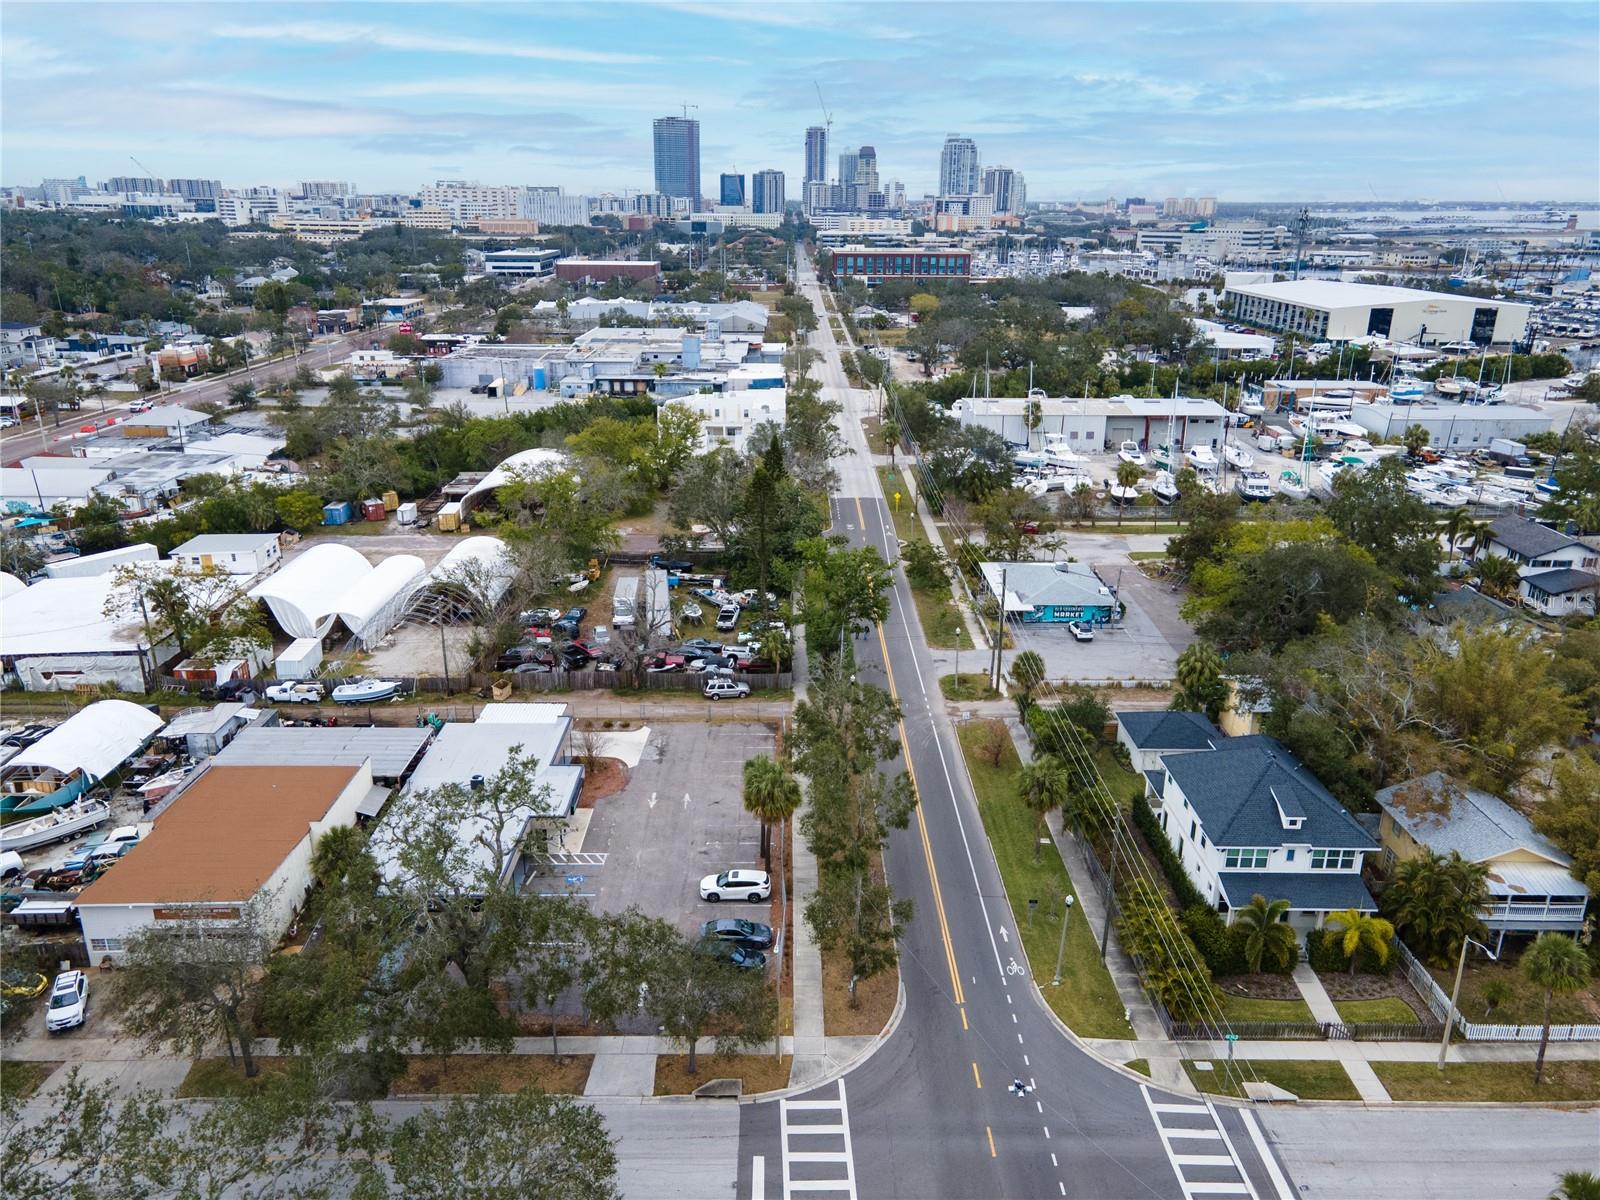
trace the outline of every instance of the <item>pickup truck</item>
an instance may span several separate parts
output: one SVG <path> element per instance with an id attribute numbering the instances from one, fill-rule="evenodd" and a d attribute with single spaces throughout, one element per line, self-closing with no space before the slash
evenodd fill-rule
<path id="1" fill-rule="evenodd" d="M 295 682 L 270 685 L 265 690 L 266 699 L 274 703 L 291 703 L 314 704 L 322 702 L 326 693 L 321 683 Z"/>

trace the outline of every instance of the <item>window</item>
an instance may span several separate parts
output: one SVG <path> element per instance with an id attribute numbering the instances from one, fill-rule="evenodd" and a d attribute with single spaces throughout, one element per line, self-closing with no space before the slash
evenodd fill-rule
<path id="1" fill-rule="evenodd" d="M 90 942 L 90 949 L 96 951 L 119 952 L 124 949 L 124 940 L 119 938 L 92 938 Z"/>
<path id="2" fill-rule="evenodd" d="M 1225 860 L 1225 869 L 1263 869 L 1267 867 L 1271 848 L 1228 848 L 1224 850 Z"/>
<path id="3" fill-rule="evenodd" d="M 1197 821 L 1192 821 L 1189 839 L 1193 841 L 1197 828 Z"/>
<path id="4" fill-rule="evenodd" d="M 1312 850 L 1311 855 L 1311 870 L 1351 870 L 1356 866 L 1357 852 L 1353 850 Z"/>

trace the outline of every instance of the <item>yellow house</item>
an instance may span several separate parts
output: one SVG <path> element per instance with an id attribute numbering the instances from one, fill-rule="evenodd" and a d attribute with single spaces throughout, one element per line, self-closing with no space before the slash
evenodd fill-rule
<path id="1" fill-rule="evenodd" d="M 1571 858 L 1534 830 L 1526 818 L 1494 795 L 1465 785 L 1438 771 L 1379 791 L 1376 798 L 1382 810 L 1379 824 L 1380 862 L 1385 871 L 1428 850 L 1445 857 L 1454 850 L 1470 862 L 1486 864 L 1491 903 L 1481 915 L 1487 930 L 1497 935 L 1496 952 L 1507 934 L 1536 934 L 1548 931 L 1579 932 L 1588 898 L 1587 889 L 1570 874 Z"/>

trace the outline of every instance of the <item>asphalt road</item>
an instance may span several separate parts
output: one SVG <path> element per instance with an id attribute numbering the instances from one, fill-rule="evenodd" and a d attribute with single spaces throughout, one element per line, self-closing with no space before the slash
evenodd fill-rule
<path id="1" fill-rule="evenodd" d="M 0 459 L 9 467 L 26 457 L 42 454 L 71 454 L 70 445 L 83 425 L 105 426 L 107 416 L 123 420 L 131 403 L 140 397 L 157 404 L 193 407 L 205 402 L 225 402 L 229 388 L 245 377 L 253 379 L 258 387 L 286 378 L 303 365 L 316 370 L 347 358 L 351 351 L 374 339 L 372 331 L 359 332 L 322 338 L 299 356 L 251 367 L 248 372 L 237 371 L 221 376 L 203 378 L 179 386 L 166 393 L 143 396 L 84 397 L 80 411 L 46 415 L 42 434 L 36 417 L 0 435 Z"/>
<path id="2" fill-rule="evenodd" d="M 909 829 L 891 838 L 887 868 L 898 894 L 912 898 L 916 914 L 901 945 L 906 1007 L 895 1033 L 859 1068 L 800 1099 L 747 1106 L 742 1116 L 739 1196 L 953 1197 L 1184 1198 L 1197 1194 L 1287 1200 L 1291 1189 L 1252 1114 L 1164 1094 L 1086 1054 L 1063 1036 L 1037 997 L 1028 965 L 1008 928 L 1011 917 L 949 724 L 934 680 L 923 673 L 920 630 L 906 583 L 897 576 L 890 620 L 855 646 L 861 676 L 890 688 L 902 702 L 904 750 L 921 802 Z M 825 320 L 813 341 L 824 354 L 819 373 L 826 391 L 847 405 L 841 429 L 854 454 L 840 460 L 841 487 L 832 502 L 835 531 L 893 557 L 892 524 L 869 463 L 858 417 L 867 397 L 848 388 Z M 818 310 L 822 299 L 804 275 Z"/>

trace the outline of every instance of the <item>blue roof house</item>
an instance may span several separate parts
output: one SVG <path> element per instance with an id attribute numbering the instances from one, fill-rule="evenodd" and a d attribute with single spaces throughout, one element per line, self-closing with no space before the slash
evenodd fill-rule
<path id="1" fill-rule="evenodd" d="M 1374 912 L 1378 908 L 1360 875 L 1365 855 L 1379 848 L 1374 838 L 1287 748 L 1270 736 L 1218 738 L 1214 750 L 1178 749 L 1160 755 L 1160 789 L 1151 781 L 1150 804 L 1192 882 L 1231 924 L 1235 910 L 1248 905 L 1254 893 L 1291 902 L 1287 921 L 1301 931 L 1321 927 L 1328 913 L 1351 908 Z"/>

